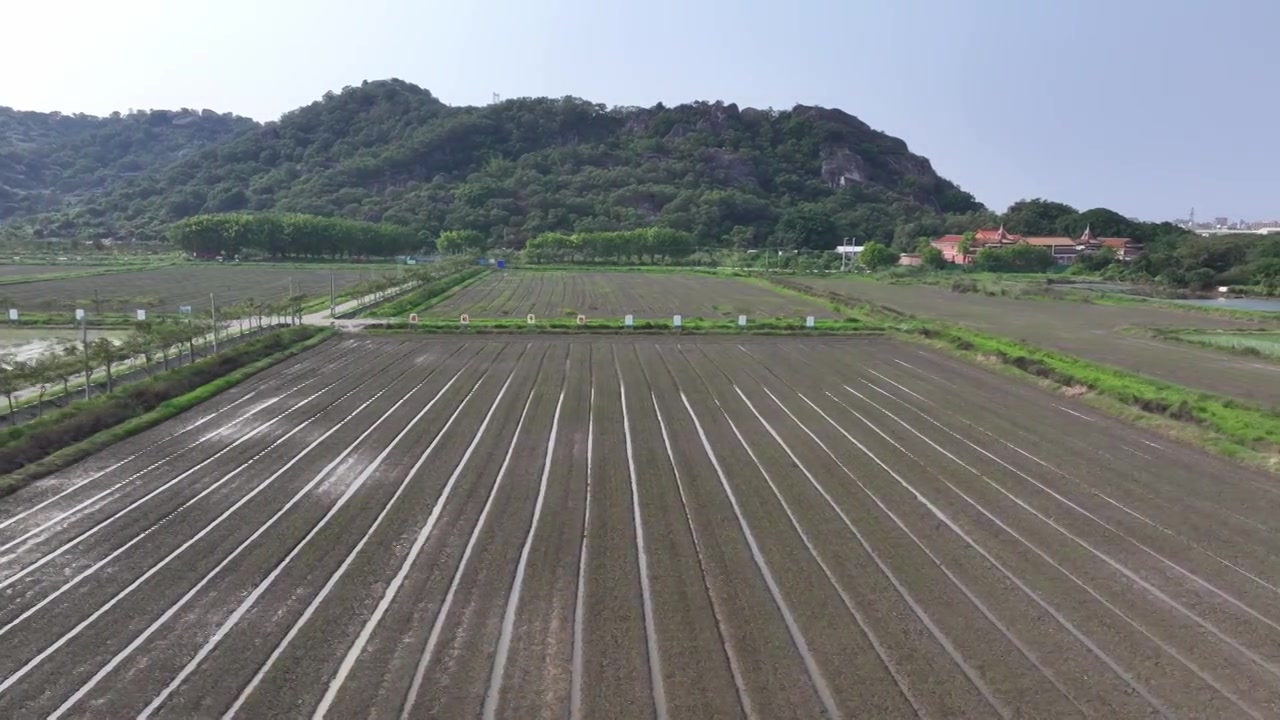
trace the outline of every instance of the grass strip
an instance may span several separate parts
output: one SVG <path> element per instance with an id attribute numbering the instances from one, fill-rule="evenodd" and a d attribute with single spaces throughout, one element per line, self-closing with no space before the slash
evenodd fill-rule
<path id="1" fill-rule="evenodd" d="M 1005 366 L 1078 394 L 1085 390 L 1142 413 L 1191 425 L 1203 431 L 1197 435 L 1197 444 L 1226 456 L 1247 461 L 1280 472 L 1280 415 L 1242 402 L 1152 379 L 1064 354 L 1039 349 L 1025 344 L 956 327 L 930 325 L 918 327 L 913 334 L 952 349 L 968 359 Z"/>
<path id="2" fill-rule="evenodd" d="M 1254 358 L 1280 359 L 1280 330 L 1270 329 L 1240 329 L 1223 331 L 1199 330 L 1152 329 L 1151 334 L 1161 339 L 1186 343 Z"/>
<path id="3" fill-rule="evenodd" d="M 0 497 L 10 494 L 45 476 L 65 468 L 113 444 L 151 428 L 227 390 L 255 374 L 321 343 L 336 331 L 316 327 L 304 326 L 286 329 L 261 337 L 230 350 L 97 398 L 77 402 L 45 418 L 46 422 L 35 428 L 28 424 L 12 428 L 4 435 L 5 445 L 0 450 L 0 469 L 7 471 L 0 479 Z"/>

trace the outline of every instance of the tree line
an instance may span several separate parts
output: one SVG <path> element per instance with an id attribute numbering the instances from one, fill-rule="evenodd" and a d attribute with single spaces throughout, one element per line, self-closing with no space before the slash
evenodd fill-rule
<path id="1" fill-rule="evenodd" d="M 557 233 L 545 233 L 529 240 L 525 246 L 526 259 L 536 263 L 553 262 L 646 261 L 650 263 L 677 261 L 689 256 L 696 250 L 693 236 L 686 232 L 665 227 L 651 227 L 634 230 L 567 234 Z"/>
<path id="2" fill-rule="evenodd" d="M 182 367 L 184 357 L 193 363 L 199 353 L 207 354 L 218 342 L 227 340 L 229 324 L 237 323 L 241 334 L 271 325 L 300 323 L 305 296 L 296 295 L 276 302 L 248 301 L 218 309 L 218 323 L 207 317 L 194 317 L 187 319 L 168 318 L 138 322 L 130 333 L 119 343 L 104 337 L 85 342 L 70 342 L 57 349 L 29 359 L 20 359 L 12 356 L 0 357 L 0 394 L 7 399 L 10 425 L 14 423 L 14 398 L 20 391 L 31 389 L 37 391 L 36 417 L 42 417 L 46 393 L 61 383 L 65 399 L 71 400 L 70 381 L 82 377 L 88 385 L 94 372 L 103 369 L 106 392 L 111 392 L 115 384 L 115 371 L 122 362 L 141 358 L 143 372 L 149 377 L 156 372 L 169 370 L 171 361 Z"/>
<path id="3" fill-rule="evenodd" d="M 106 338 L 99 338 L 86 344 L 70 343 L 57 350 L 29 359 L 6 358 L 0 361 L 0 393 L 7 398 L 10 424 L 14 423 L 14 397 L 19 391 L 30 388 L 37 390 L 37 416 L 42 416 L 44 407 L 44 398 L 49 389 L 59 383 L 63 386 L 64 396 L 70 400 L 69 382 L 83 374 L 87 384 L 94 370 L 105 367 L 108 387 L 113 383 L 111 371 L 117 363 L 127 358 L 124 349 Z"/>
<path id="4" fill-rule="evenodd" d="M 424 245 L 417 233 L 407 228 L 387 223 L 376 223 L 292 213 L 237 213 L 195 215 L 173 224 L 169 230 L 169 239 L 181 249 L 203 256 L 237 256 L 247 251 L 255 251 L 277 259 L 295 258 L 388 257 L 415 252 Z"/>

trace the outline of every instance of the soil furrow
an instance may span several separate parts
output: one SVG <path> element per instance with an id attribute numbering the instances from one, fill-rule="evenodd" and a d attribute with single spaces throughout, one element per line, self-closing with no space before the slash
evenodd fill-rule
<path id="1" fill-rule="evenodd" d="M 1089 717 L 1280 717 L 1280 487 L 1272 478 L 1108 419 L 1084 403 L 892 340 L 736 337 L 394 337 L 343 338 L 267 372 L 193 411 L 0 502 L 0 599 L 0 714 L 13 717 L 507 717 L 536 718 Z M 707 296 L 708 278 L 498 273 L 457 296 L 554 316 L 569 309 L 711 316 L 736 313 L 743 298 Z"/>

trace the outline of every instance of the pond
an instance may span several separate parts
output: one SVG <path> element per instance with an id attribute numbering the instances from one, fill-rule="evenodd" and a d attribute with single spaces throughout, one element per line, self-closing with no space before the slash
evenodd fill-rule
<path id="1" fill-rule="evenodd" d="M 1206 299 L 1188 299 L 1170 300 L 1169 302 L 1239 310 L 1280 312 L 1280 299 L 1272 298 L 1210 298 Z"/>
<path id="2" fill-rule="evenodd" d="M 62 347 L 73 342 L 78 343 L 82 338 L 82 331 L 74 329 L 27 328 L 8 328 L 0 327 L 0 357 L 12 358 L 16 360 L 31 360 L 43 354 L 58 350 Z M 99 337 L 106 337 L 117 343 L 122 342 L 129 331 L 115 330 L 98 330 L 90 329 L 87 336 L 91 342 Z"/>

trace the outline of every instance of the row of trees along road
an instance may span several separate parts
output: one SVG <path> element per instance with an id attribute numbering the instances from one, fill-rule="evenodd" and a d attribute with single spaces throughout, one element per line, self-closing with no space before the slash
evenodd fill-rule
<path id="1" fill-rule="evenodd" d="M 205 256 L 234 256 L 250 250 L 279 258 L 301 257 L 305 258 L 367 256 L 389 257 L 414 252 L 423 246 L 425 241 L 415 232 L 403 226 L 300 214 L 254 213 L 200 214 L 177 222 L 168 230 L 171 241 L 186 251 Z"/>
<path id="2" fill-rule="evenodd" d="M 155 372 L 158 359 L 161 371 L 170 369 L 171 358 L 180 367 L 185 356 L 192 363 L 199 353 L 207 354 L 219 340 L 226 340 L 226 324 L 235 322 L 242 333 L 264 328 L 269 324 L 300 323 L 305 296 L 297 295 L 276 303 L 249 301 L 236 306 L 220 309 L 219 328 L 209 318 L 167 319 L 139 322 L 120 344 L 104 337 L 86 343 L 72 342 L 55 351 L 30 359 L 18 359 L 11 356 L 0 358 L 0 393 L 7 399 L 9 421 L 13 425 L 15 395 L 26 389 L 36 389 L 37 417 L 42 416 L 45 394 L 60 383 L 67 401 L 71 401 L 70 381 L 82 376 L 88 385 L 94 372 L 102 369 L 108 393 L 114 388 L 116 371 L 121 363 L 138 358 L 143 360 L 143 371 L 149 376 Z"/>
<path id="3" fill-rule="evenodd" d="M 42 415 L 45 395 L 50 388 L 61 382 L 66 397 L 70 398 L 69 382 L 82 374 L 87 382 L 94 370 L 105 368 L 108 388 L 113 384 L 112 370 L 116 364 L 128 357 L 125 349 L 106 338 L 99 338 L 86 344 L 74 343 L 66 345 L 59 350 L 50 352 L 29 360 L 7 357 L 0 360 L 0 392 L 8 399 L 10 424 L 14 422 L 13 410 L 14 396 L 21 390 L 32 388 L 37 390 L 37 416 Z"/>

